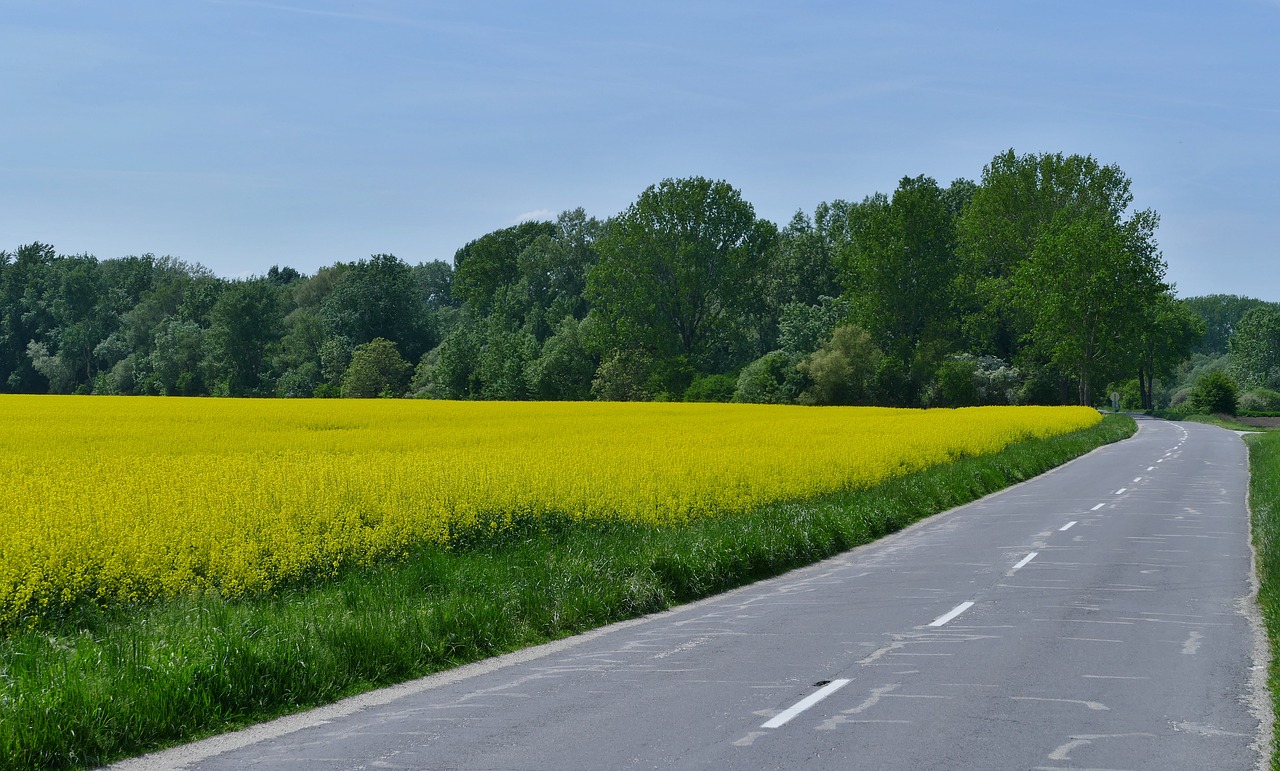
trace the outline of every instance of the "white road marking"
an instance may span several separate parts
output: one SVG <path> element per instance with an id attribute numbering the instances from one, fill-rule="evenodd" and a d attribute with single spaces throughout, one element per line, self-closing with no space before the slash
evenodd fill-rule
<path id="1" fill-rule="evenodd" d="M 1109 707 L 1099 702 L 1085 700 L 1067 699 L 1039 697 L 1013 696 L 1012 700 L 1020 700 L 1050 702 L 1077 704 L 1085 706 L 1090 710 L 1097 711 L 1109 711 Z"/>
<path id="2" fill-rule="evenodd" d="M 850 679 L 838 679 L 831 682 L 819 690 L 798 702 L 794 705 L 760 726 L 769 729 L 781 727 L 794 718 L 849 683 Z"/>
<path id="3" fill-rule="evenodd" d="M 1012 567 L 1010 571 L 1005 575 L 1011 575 L 1034 559 L 1037 556 L 1038 552 L 1033 551 L 1026 556 Z"/>
<path id="4" fill-rule="evenodd" d="M 1134 478 L 1133 482 L 1136 483 L 1141 481 L 1142 477 L 1140 476 L 1135 478 Z"/>
<path id="5" fill-rule="evenodd" d="M 1154 466 L 1150 466 L 1145 469 L 1149 472 L 1153 471 L 1155 467 Z"/>
<path id="6" fill-rule="evenodd" d="M 1100 503 L 1091 508 L 1091 511 L 1095 511 L 1101 508 L 1106 505 L 1104 503 Z"/>
<path id="7" fill-rule="evenodd" d="M 1197 654 L 1202 636 L 1199 632 L 1191 631 L 1188 638 L 1183 644 L 1181 652 L 1185 655 L 1192 655 Z"/>
<path id="8" fill-rule="evenodd" d="M 967 601 L 958 605 L 945 615 L 941 616 L 933 621 L 927 626 L 934 627 L 941 627 L 961 614 L 974 605 L 973 601 Z"/>
<path id="9" fill-rule="evenodd" d="M 1061 532 L 1068 530 L 1072 527 L 1078 523 L 1075 521 L 1071 521 L 1067 523 L 1062 527 L 1058 529 Z"/>
<path id="10" fill-rule="evenodd" d="M 1113 493 L 1116 495 L 1120 495 L 1127 491 L 1127 488 L 1122 488 Z"/>

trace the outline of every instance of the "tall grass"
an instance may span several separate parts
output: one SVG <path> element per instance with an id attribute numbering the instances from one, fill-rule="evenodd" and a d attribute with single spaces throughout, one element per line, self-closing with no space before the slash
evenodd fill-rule
<path id="1" fill-rule="evenodd" d="M 450 549 L 423 547 L 399 562 L 350 570 L 330 581 L 260 599 L 179 599 L 152 606 L 83 606 L 52 626 L 16 634 L 0 643 L 0 768 L 91 766 L 335 700 L 341 697 L 672 606 L 820 560 L 899 529 L 919 519 L 1028 478 L 1136 430 L 1131 419 L 1114 416 L 1088 430 L 1016 444 L 995 455 L 966 458 L 863 490 L 762 507 L 744 514 L 661 528 L 617 521 L 583 524 L 550 518 L 499 539 L 476 538 Z"/>
<path id="2" fill-rule="evenodd" d="M 1280 431 L 1248 436 L 1250 469 L 1250 504 L 1252 515 L 1252 536 L 1256 554 L 1256 569 L 1259 582 L 1258 601 L 1270 643 L 1271 657 L 1268 680 L 1275 716 L 1280 716 L 1280 645 Z M 1280 771 L 1280 724 L 1273 725 L 1271 764 L 1272 769 Z"/>

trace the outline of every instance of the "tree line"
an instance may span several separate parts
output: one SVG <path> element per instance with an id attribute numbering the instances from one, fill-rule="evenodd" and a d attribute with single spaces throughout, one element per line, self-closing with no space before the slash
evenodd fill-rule
<path id="1" fill-rule="evenodd" d="M 452 261 L 411 265 L 387 253 L 321 268 L 312 276 L 278 265 L 251 279 L 227 280 L 179 259 L 149 255 L 100 260 L 90 255 L 61 255 L 39 242 L 0 254 L 0 389 L 10 392 L 308 397 L 405 395 L 452 399 L 683 400 L 932 406 L 1008 403 L 1092 403 L 1119 382 L 1135 389 L 1144 408 L 1200 342 L 1207 323 L 1189 304 L 1174 297 L 1155 238 L 1157 213 L 1132 208 L 1131 182 L 1119 168 L 1082 155 L 1018 154 L 1011 150 L 994 157 L 977 182 L 959 178 L 945 187 L 929 176 L 904 177 L 892 193 L 819 204 L 812 213 L 798 212 L 783 228 L 763 219 L 729 183 L 696 177 L 665 180 L 648 188 L 624 211 L 601 221 L 579 209 L 488 233 L 459 248 Z"/>

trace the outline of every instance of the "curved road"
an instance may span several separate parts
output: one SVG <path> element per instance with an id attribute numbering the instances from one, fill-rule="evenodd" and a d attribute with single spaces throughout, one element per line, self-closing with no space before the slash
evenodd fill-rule
<path id="1" fill-rule="evenodd" d="M 820 564 L 695 604 L 342 702 L 330 707 L 117 765 L 121 769 L 600 769 L 604 768 L 1131 769 L 1243 769 L 1259 766 L 1264 702 L 1261 638 L 1251 597 L 1246 451 L 1236 434 L 1208 426 L 1143 420 L 1135 438 L 1101 449 L 1052 472 Z"/>

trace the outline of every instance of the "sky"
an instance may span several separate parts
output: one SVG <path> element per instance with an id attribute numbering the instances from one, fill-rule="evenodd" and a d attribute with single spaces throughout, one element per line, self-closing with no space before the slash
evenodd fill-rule
<path id="1" fill-rule="evenodd" d="M 903 176 L 977 179 L 998 152 L 1080 154 L 1120 167 L 1132 181 L 1134 207 L 1160 213 L 1159 243 L 1179 295 L 1240 294 L 1280 302 L 1280 0 L 919 2 L 711 0 L 580 1 L 292 0 L 5 0 L 0 28 L 0 251 L 40 240 L 63 254 L 172 255 L 232 278 L 263 273 L 274 264 L 310 273 L 323 266 L 389 252 L 409 263 L 451 259 L 458 247 L 491 231 L 580 207 L 600 219 L 622 212 L 647 187 L 667 178 L 701 176 L 728 181 L 762 216 L 780 225 L 823 202 L 892 192 Z"/>

